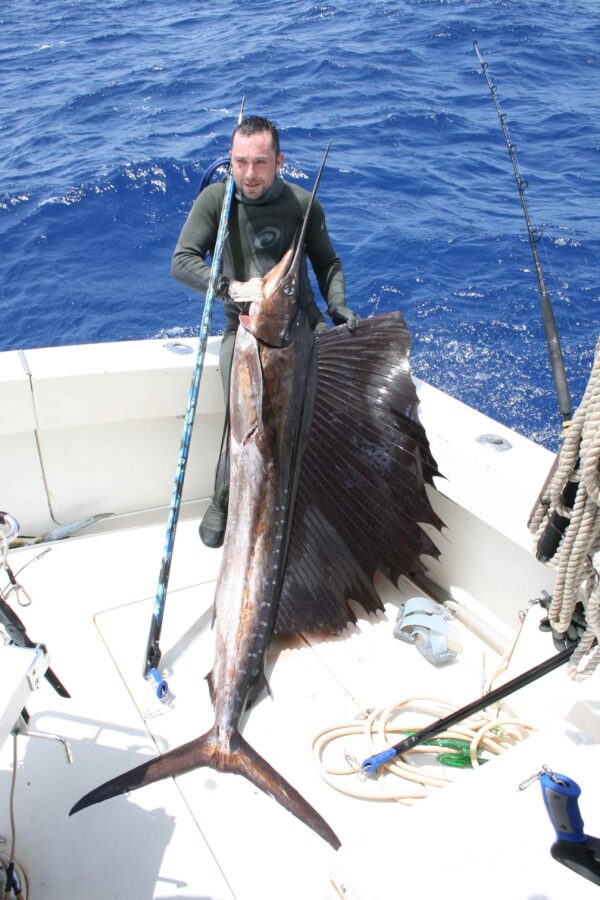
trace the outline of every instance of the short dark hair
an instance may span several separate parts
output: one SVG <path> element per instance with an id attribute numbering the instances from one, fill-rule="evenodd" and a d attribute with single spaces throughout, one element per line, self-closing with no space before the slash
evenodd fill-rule
<path id="1" fill-rule="evenodd" d="M 232 143 L 236 134 L 250 136 L 268 131 L 271 134 L 272 142 L 276 158 L 280 153 L 280 145 L 278 131 L 274 124 L 269 120 L 265 118 L 257 116 L 248 116 L 236 127 L 232 135 Z"/>

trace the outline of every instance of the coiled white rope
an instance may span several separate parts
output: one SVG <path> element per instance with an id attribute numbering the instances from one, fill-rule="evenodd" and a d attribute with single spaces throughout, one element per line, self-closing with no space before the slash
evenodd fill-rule
<path id="1" fill-rule="evenodd" d="M 591 675 L 600 662 L 600 581 L 599 577 L 600 557 L 600 338 L 596 346 L 593 368 L 584 396 L 571 424 L 559 454 L 557 467 L 546 488 L 530 524 L 530 529 L 535 535 L 536 546 L 550 518 L 555 511 L 569 520 L 557 551 L 550 563 L 557 568 L 556 582 L 549 612 L 550 625 L 561 634 L 569 628 L 581 590 L 586 619 L 586 629 L 567 667 L 567 671 L 573 680 L 582 681 Z M 560 497 L 568 481 L 578 482 L 573 508 L 565 510 Z"/>
<path id="2" fill-rule="evenodd" d="M 313 759 L 324 781 L 343 794 L 360 799 L 383 801 L 396 801 L 408 804 L 428 796 L 431 788 L 442 787 L 453 780 L 448 767 L 439 765 L 419 766 L 409 760 L 411 754 L 460 755 L 459 749 L 429 745 L 419 745 L 403 758 L 398 757 L 393 761 L 379 768 L 375 777 L 363 775 L 357 753 L 364 759 L 391 747 L 398 739 L 390 740 L 392 736 L 418 731 L 425 726 L 416 719 L 424 714 L 434 719 L 443 718 L 458 708 L 439 699 L 419 696 L 406 698 L 389 707 L 372 711 L 364 721 L 356 721 L 327 728 L 315 735 L 312 744 Z M 467 742 L 471 766 L 477 767 L 481 764 L 480 749 L 493 757 L 523 739 L 518 729 L 534 730 L 534 726 L 513 718 L 496 718 L 481 712 L 435 738 Z"/>

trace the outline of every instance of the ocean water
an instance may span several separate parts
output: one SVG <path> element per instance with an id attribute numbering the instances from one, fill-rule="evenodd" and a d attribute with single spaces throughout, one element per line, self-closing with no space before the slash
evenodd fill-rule
<path id="1" fill-rule="evenodd" d="M 197 334 L 204 299 L 170 278 L 170 256 L 207 164 L 226 153 L 242 95 L 246 96 L 246 112 L 271 117 L 281 130 L 285 177 L 310 187 L 327 141 L 333 146 L 319 192 L 333 240 L 344 266 L 349 304 L 364 316 L 400 308 L 413 332 L 413 369 L 420 377 L 552 449 L 558 446 L 561 424 L 540 315 L 540 295 L 519 197 L 498 117 L 471 43 L 476 40 L 494 78 L 523 176 L 528 180 L 527 200 L 533 224 L 544 232 L 538 248 L 546 285 L 554 307 L 575 406 L 589 379 L 600 318 L 600 90 L 599 86 L 600 4 L 597 0 L 392 0 L 270 3 L 265 0 L 221 0 L 175 4 L 166 0 L 4 0 L 0 9 L 0 350 Z M 213 334 L 223 329 L 221 309 L 215 309 Z"/>

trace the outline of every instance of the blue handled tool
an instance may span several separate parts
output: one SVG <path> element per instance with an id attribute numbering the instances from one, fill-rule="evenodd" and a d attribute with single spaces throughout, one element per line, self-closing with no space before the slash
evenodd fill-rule
<path id="1" fill-rule="evenodd" d="M 581 794 L 581 789 L 575 781 L 564 775 L 554 772 L 547 766 L 543 766 L 541 771 L 521 785 L 518 789 L 523 789 L 534 780 L 539 779 L 545 806 L 558 839 L 551 846 L 552 857 L 578 874 L 600 885 L 600 839 L 585 834 L 583 820 L 579 809 L 578 800 Z"/>
<path id="2" fill-rule="evenodd" d="M 540 775 L 540 783 L 545 805 L 558 838 L 551 847 L 551 855 L 559 862 L 600 886 L 600 839 L 585 834 L 583 821 L 578 804 L 578 799 L 581 794 L 581 790 L 578 784 L 566 776 L 547 771 Z"/>
<path id="3" fill-rule="evenodd" d="M 579 786 L 573 781 L 565 776 L 553 772 L 546 767 L 540 776 L 540 784 L 545 805 L 559 841 L 566 841 L 574 843 L 583 843 L 588 839 L 583 830 L 584 824 L 578 806 L 578 799 L 581 793 Z"/>

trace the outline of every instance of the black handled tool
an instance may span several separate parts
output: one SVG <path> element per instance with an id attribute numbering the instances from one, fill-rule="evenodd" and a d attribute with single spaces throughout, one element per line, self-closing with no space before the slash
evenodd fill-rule
<path id="1" fill-rule="evenodd" d="M 47 652 L 45 645 L 33 642 L 29 637 L 21 620 L 0 595 L 0 625 L 2 625 L 10 641 L 16 645 L 21 647 L 34 648 L 40 647 L 44 652 Z M 45 677 L 57 693 L 61 696 L 70 699 L 70 695 L 62 683 L 51 668 L 48 668 L 45 673 Z"/>
<path id="2" fill-rule="evenodd" d="M 362 770 L 367 774 L 373 774 L 379 767 L 392 760 L 397 756 L 408 752 L 425 741 L 435 737 L 444 731 L 506 697 L 517 690 L 533 682 L 567 662 L 571 657 L 577 644 L 573 644 L 560 652 L 499 687 L 487 693 L 473 702 L 424 728 L 393 746 L 364 760 L 361 765 Z"/>

